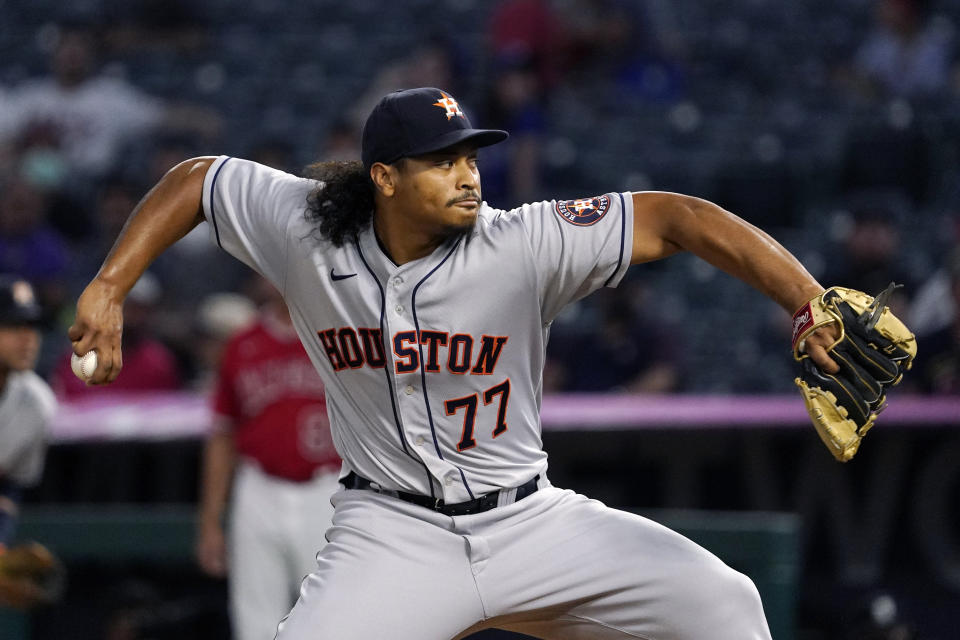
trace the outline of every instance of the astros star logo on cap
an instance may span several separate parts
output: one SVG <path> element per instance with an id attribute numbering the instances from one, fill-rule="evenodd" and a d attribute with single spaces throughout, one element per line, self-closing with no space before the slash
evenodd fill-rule
<path id="1" fill-rule="evenodd" d="M 452 97 L 441 91 L 442 98 L 437 102 L 432 104 L 444 109 L 447 117 L 448 121 L 455 115 L 461 117 L 465 117 L 457 101 Z"/>

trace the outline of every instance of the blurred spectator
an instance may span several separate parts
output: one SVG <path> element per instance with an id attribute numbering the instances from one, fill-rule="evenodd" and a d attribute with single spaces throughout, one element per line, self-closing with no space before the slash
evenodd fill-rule
<path id="1" fill-rule="evenodd" d="M 166 172 L 181 162 L 191 157 L 199 155 L 199 151 L 194 141 L 186 136 L 171 132 L 160 134 L 156 133 L 146 142 L 147 146 L 145 165 L 145 175 L 137 178 L 145 185 L 154 184 L 161 179 Z M 123 168 L 128 172 L 127 166 Z"/>
<path id="2" fill-rule="evenodd" d="M 941 266 L 934 271 L 919 288 L 913 299 L 908 325 L 918 335 L 933 333 L 951 324 L 960 314 L 960 305 L 955 303 L 951 290 L 951 279 L 950 266 L 952 259 L 948 257 Z M 952 244 L 954 255 L 960 256 L 960 215 L 954 222 L 955 232 L 943 239 L 955 238 Z"/>
<path id="3" fill-rule="evenodd" d="M 748 158 L 720 167 L 714 179 L 712 200 L 750 222 L 766 229 L 778 229 L 798 226 L 797 203 L 799 199 L 794 175 L 784 162 Z"/>
<path id="4" fill-rule="evenodd" d="M 209 295 L 199 305 L 195 322 L 196 339 L 194 343 L 198 357 L 197 370 L 193 378 L 193 387 L 199 390 L 207 390 L 212 386 L 216 372 L 220 362 L 223 348 L 228 338 L 251 325 L 255 318 L 257 311 L 255 303 L 248 297 L 239 293 L 222 292 Z"/>
<path id="5" fill-rule="evenodd" d="M 37 484 L 42 474 L 47 446 L 47 429 L 56 409 L 56 402 L 48 385 L 32 371 L 39 352 L 40 336 L 37 326 L 41 319 L 41 311 L 29 283 L 21 278 L 4 275 L 0 277 L 0 555 L 13 542 L 22 493 L 25 488 Z"/>
<path id="6" fill-rule="evenodd" d="M 351 120 L 341 119 L 336 121 L 327 129 L 325 138 L 322 142 L 320 150 L 317 154 L 316 162 L 337 161 L 360 161 L 361 131 Z"/>
<path id="7" fill-rule="evenodd" d="M 540 86 L 550 90 L 559 80 L 566 60 L 565 37 L 561 23 L 548 0 L 504 0 L 494 9 L 489 27 L 489 45 L 492 59 L 512 58 L 528 60 L 538 79 Z"/>
<path id="8" fill-rule="evenodd" d="M 510 144 L 481 149 L 480 157 L 483 179 L 483 198 L 493 206 L 508 209 L 523 203 L 540 199 L 542 189 L 540 180 L 543 140 L 546 128 L 546 116 L 543 101 L 542 87 L 529 59 L 521 57 L 503 57 L 496 62 L 486 115 L 483 119 L 485 126 L 507 130 L 511 135 Z"/>
<path id="9" fill-rule="evenodd" d="M 185 0 L 105 0 L 104 13 L 112 17 L 104 33 L 105 45 L 113 52 L 128 54 L 141 51 L 186 54 L 196 52 L 208 42 L 207 29 L 198 10 L 198 4 Z"/>
<path id="10" fill-rule="evenodd" d="M 45 123 L 33 123 L 26 128 L 11 147 L 10 163 L 11 171 L 16 171 L 35 188 L 44 194 L 47 205 L 47 220 L 51 226 L 67 237 L 81 238 L 89 235 L 91 225 L 88 209 L 81 193 L 72 193 L 78 186 L 71 184 L 70 170 L 60 152 L 58 137 L 53 129 Z"/>
<path id="11" fill-rule="evenodd" d="M 0 134 L 9 130 L 13 127 L 13 120 L 11 116 L 12 108 L 10 102 L 9 92 L 4 86 L 0 85 Z M 14 164 L 14 155 L 12 147 L 9 141 L 4 136 L 0 136 L 0 173 L 5 173 L 11 170 Z"/>
<path id="12" fill-rule="evenodd" d="M 71 262 L 69 250 L 64 240 L 48 223 L 48 196 L 19 174 L 9 174 L 0 178 L 0 272 L 16 273 L 31 281 L 36 285 L 41 303 L 49 312 L 55 314 L 67 299 L 64 284 Z"/>
<path id="13" fill-rule="evenodd" d="M 0 140 L 18 140 L 25 137 L 42 137 L 44 147 L 56 152 L 73 175 L 98 177 L 113 168 L 125 143 L 158 129 L 179 130 L 212 137 L 217 134 L 220 126 L 219 116 L 207 109 L 185 105 L 176 106 L 144 93 L 120 78 L 95 74 L 97 42 L 90 30 L 74 27 L 62 27 L 51 56 L 51 75 L 26 82 L 9 92 Z"/>
<path id="14" fill-rule="evenodd" d="M 133 287 L 127 297 L 124 307 L 124 324 L 122 341 L 123 355 L 123 371 L 116 381 L 107 387 L 88 386 L 73 374 L 70 362 L 71 351 L 64 354 L 59 365 L 54 372 L 52 386 L 59 397 L 74 398 L 97 394 L 109 394 L 128 392 L 171 391 L 181 387 L 181 377 L 175 356 L 170 349 L 155 337 L 153 322 L 161 292 L 157 279 L 148 271 Z"/>
<path id="15" fill-rule="evenodd" d="M 958 315 L 958 306 L 954 301 L 951 292 L 951 283 L 950 274 L 944 269 L 938 269 L 921 285 L 913 299 L 907 324 L 916 334 L 924 334 L 934 332 L 950 325 Z"/>
<path id="16" fill-rule="evenodd" d="M 845 191 L 879 190 L 898 191 L 907 196 L 918 206 L 924 202 L 929 192 L 932 173 L 931 162 L 934 154 L 931 141 L 914 117 L 911 107 L 902 101 L 893 104 L 887 111 L 887 117 L 881 122 L 870 119 L 852 124 L 844 136 L 840 186 Z"/>
<path id="17" fill-rule="evenodd" d="M 153 271 L 162 284 L 165 296 L 164 304 L 181 307 L 184 314 L 192 316 L 194 302 L 211 293 L 227 290 L 236 290 L 246 276 L 247 268 L 237 261 L 224 261 L 217 246 L 210 239 L 211 230 L 207 224 L 200 224 L 154 263 Z M 143 183 L 152 184 L 160 180 L 165 173 L 181 162 L 200 153 L 194 141 L 180 135 L 165 135 L 155 139 L 154 144 L 147 159 L 147 176 Z M 185 330 L 189 325 L 184 316 L 177 324 Z M 141 188 L 134 205 L 145 193 L 147 189 Z M 118 236 L 114 234 L 108 236 L 111 242 Z"/>
<path id="18" fill-rule="evenodd" d="M 842 640 L 913 640 L 918 636 L 914 625 L 904 618 L 896 599 L 890 593 L 882 593 L 872 594 L 858 602 L 853 602 L 841 633 L 838 637 Z"/>
<path id="19" fill-rule="evenodd" d="M 867 95 L 881 94 L 908 97 L 928 96 L 944 90 L 949 82 L 952 32 L 948 25 L 931 19 L 931 0 L 878 0 L 875 4 L 875 26 L 856 52 L 853 64 L 856 86 Z"/>
<path id="20" fill-rule="evenodd" d="M 166 324 L 165 334 L 180 342 L 189 331 L 196 301 L 211 293 L 237 290 L 248 273 L 248 268 L 238 261 L 223 260 L 219 247 L 210 239 L 211 227 L 202 222 L 154 263 L 151 271 L 160 281 L 164 294 L 163 311 L 175 311 L 176 318 Z M 168 171 L 181 162 L 202 153 L 195 141 L 182 135 L 168 134 L 154 137 L 145 165 L 145 175 L 127 171 L 123 174 L 127 183 L 138 186 L 136 196 L 130 203 L 135 206 L 147 191 L 141 184 L 155 184 Z M 133 210 L 132 205 L 123 216 L 120 203 L 109 215 L 113 220 L 122 224 Z M 117 236 L 117 232 L 110 232 L 104 239 L 112 245 Z M 106 254 L 100 256 L 101 263 Z"/>
<path id="21" fill-rule="evenodd" d="M 549 391 L 586 392 L 610 391 L 632 393 L 665 393 L 680 390 L 682 379 L 680 356 L 675 340 L 668 337 L 670 333 L 653 314 L 640 311 L 647 303 L 642 286 L 635 279 L 622 289 L 605 289 L 595 293 L 597 318 L 585 321 L 592 324 L 584 330 L 568 329 L 555 332 L 548 346 Z"/>
<path id="22" fill-rule="evenodd" d="M 920 375 L 913 378 L 918 379 L 922 390 L 930 393 L 951 394 L 960 394 L 960 314 L 954 313 L 953 318 L 947 326 L 928 334 L 918 336 L 918 353 L 915 368 Z M 945 269 L 949 284 L 949 301 L 955 309 L 960 309 L 960 249 L 956 249 L 951 256 Z"/>
<path id="23" fill-rule="evenodd" d="M 597 73 L 606 78 L 611 78 L 613 67 L 623 64 L 635 45 L 632 41 L 637 29 L 635 17 L 623 3 L 612 0 L 571 0 L 558 15 L 563 26 L 569 58 L 568 63 L 576 76 L 581 76 L 583 71 Z"/>
<path id="24" fill-rule="evenodd" d="M 826 271 L 820 279 L 824 286 L 840 286 L 859 290 L 875 296 L 893 282 L 905 286 L 896 291 L 889 301 L 890 309 L 900 318 L 908 318 L 908 298 L 915 293 L 915 281 L 913 275 L 906 270 L 900 257 L 900 231 L 895 212 L 880 202 L 862 204 L 853 210 L 849 228 L 844 234 L 839 247 L 830 253 Z"/>
<path id="25" fill-rule="evenodd" d="M 416 47 L 405 57 L 389 65 L 383 67 L 367 88 L 361 97 L 350 106 L 350 119 L 357 131 L 361 131 L 368 115 L 383 95 L 398 90 L 416 87 L 438 87 L 449 91 L 456 95 L 462 95 L 460 83 L 465 76 L 462 69 L 458 69 L 459 55 L 454 44 L 441 36 L 427 37 L 423 43 Z"/>
<path id="26" fill-rule="evenodd" d="M 286 172 L 295 172 L 294 148 L 288 141 L 278 138 L 266 138 L 253 145 L 246 157 L 255 162 Z"/>
<path id="27" fill-rule="evenodd" d="M 621 96 L 648 102 L 673 102 L 682 94 L 685 82 L 685 73 L 678 56 L 679 47 L 669 47 L 657 31 L 642 3 L 628 2 L 621 0 L 571 0 L 560 15 L 566 39 L 568 74 L 574 82 L 595 86 L 599 80 L 616 89 L 609 104 L 618 109 L 622 108 Z"/>
<path id="28" fill-rule="evenodd" d="M 75 257 L 72 262 L 69 274 L 71 292 L 77 296 L 96 273 L 144 191 L 143 187 L 130 181 L 119 174 L 111 174 L 103 180 L 97 193 L 93 209 L 92 233 L 89 238 L 73 243 Z"/>

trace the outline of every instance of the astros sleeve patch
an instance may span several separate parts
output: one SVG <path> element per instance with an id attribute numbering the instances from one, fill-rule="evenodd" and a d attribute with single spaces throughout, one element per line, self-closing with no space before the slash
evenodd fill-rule
<path id="1" fill-rule="evenodd" d="M 562 219 L 576 226 L 589 226 L 595 224 L 609 211 L 611 202 L 609 195 L 601 195 L 601 196 L 556 202 L 554 210 Z"/>
<path id="2" fill-rule="evenodd" d="M 567 304 L 603 286 L 616 286 L 629 266 L 632 247 L 632 199 L 629 193 L 610 193 L 602 195 L 569 200 L 549 201 L 524 205 L 519 211 L 539 276 L 541 304 L 544 320 L 550 320 Z"/>

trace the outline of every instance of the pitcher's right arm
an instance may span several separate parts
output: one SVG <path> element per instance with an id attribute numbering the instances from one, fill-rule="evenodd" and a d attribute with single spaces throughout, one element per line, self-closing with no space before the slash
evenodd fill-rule
<path id="1" fill-rule="evenodd" d="M 113 382 L 122 367 L 121 340 L 123 321 L 122 309 L 125 297 L 140 277 L 158 256 L 203 221 L 202 201 L 204 178 L 215 157 L 201 157 L 184 161 L 173 168 L 150 190 L 133 211 L 99 271 L 78 299 L 75 322 L 67 331 L 75 353 L 81 355 L 91 350 L 97 350 L 99 364 L 89 383 L 102 384 Z"/>

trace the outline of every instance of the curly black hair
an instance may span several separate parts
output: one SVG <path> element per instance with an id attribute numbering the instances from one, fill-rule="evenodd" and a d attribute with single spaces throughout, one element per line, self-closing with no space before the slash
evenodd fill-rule
<path id="1" fill-rule="evenodd" d="M 304 171 L 305 176 L 323 182 L 308 197 L 306 216 L 308 220 L 316 223 L 319 234 L 337 247 L 357 237 L 359 233 L 372 219 L 374 207 L 374 186 L 368 172 L 359 161 L 327 161 L 309 165 Z"/>

